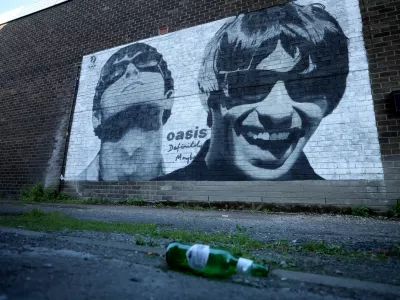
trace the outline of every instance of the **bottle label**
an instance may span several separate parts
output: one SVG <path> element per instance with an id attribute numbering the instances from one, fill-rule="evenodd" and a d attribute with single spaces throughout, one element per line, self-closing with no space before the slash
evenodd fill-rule
<path id="1" fill-rule="evenodd" d="M 253 264 L 253 261 L 249 259 L 243 258 L 239 258 L 238 261 L 236 268 L 237 272 L 240 273 L 246 273 L 251 265 Z"/>
<path id="2" fill-rule="evenodd" d="M 192 269 L 199 270 L 203 270 L 205 267 L 207 263 L 209 256 L 210 250 L 210 246 L 207 245 L 195 244 L 188 249 L 186 253 L 187 260 L 189 265 Z"/>

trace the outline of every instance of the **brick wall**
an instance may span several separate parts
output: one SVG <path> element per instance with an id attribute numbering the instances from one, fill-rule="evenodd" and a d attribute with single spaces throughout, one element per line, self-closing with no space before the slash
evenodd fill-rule
<path id="1" fill-rule="evenodd" d="M 385 170 L 385 179 L 391 181 L 400 180 L 400 115 L 395 113 L 395 107 L 392 92 L 400 90 L 400 2 L 393 0 L 380 1 L 378 0 L 362 0 L 360 3 L 363 19 L 363 30 L 368 56 L 370 72 L 370 76 L 378 131 L 381 148 L 382 159 Z"/>
<path id="2" fill-rule="evenodd" d="M 232 181 L 167 181 L 91 182 L 84 182 L 68 181 L 64 186 L 64 190 L 67 194 L 86 199 L 106 199 L 112 201 L 118 201 L 137 198 L 149 201 L 168 201 L 172 202 L 195 201 L 206 203 L 214 202 L 219 203 L 233 202 L 275 204 L 290 204 L 327 206 L 342 206 L 355 205 L 363 203 L 378 210 L 386 207 L 389 203 L 381 196 L 386 192 L 386 188 L 380 181 L 353 180 L 337 181 L 305 181 L 301 182 L 295 181 L 246 181 L 242 182 Z"/>
<path id="3" fill-rule="evenodd" d="M 75 77 L 84 55 L 115 46 L 157 35 L 159 27 L 168 25 L 170 32 L 215 20 L 238 13 L 275 5 L 286 1 L 208 1 L 204 2 L 180 1 L 153 1 L 132 0 L 128 1 L 96 0 L 73 0 L 2 25 L 0 32 L 0 109 L 2 113 L 0 119 L 0 190 L 5 194 L 16 194 L 24 184 L 40 181 L 44 183 L 47 176 L 53 184 L 60 175 L 64 153 L 65 133 L 67 129 L 72 104 L 74 99 Z M 51 168 L 52 174 L 46 174 L 50 159 L 59 166 Z"/>
<path id="4" fill-rule="evenodd" d="M 0 29 L 0 112 L 0 190 L 11 195 L 17 194 L 23 184 L 38 181 L 57 184 L 64 160 L 65 135 L 71 115 L 75 89 L 75 77 L 84 55 L 157 35 L 159 26 L 168 26 L 170 32 L 206 23 L 226 17 L 283 3 L 288 1 L 135 1 L 73 0 L 68 2 L 8 23 Z M 328 204 L 344 204 L 364 202 L 368 204 L 385 205 L 391 204 L 400 193 L 398 186 L 400 164 L 399 117 L 394 114 L 393 102 L 390 93 L 399 88 L 399 52 L 396 48 L 400 45 L 398 1 L 360 0 L 365 45 L 367 49 L 373 98 L 386 181 L 332 181 L 316 182 L 220 183 L 203 184 L 194 182 L 176 183 L 84 183 L 77 190 L 73 182 L 65 184 L 65 190 L 85 197 L 98 196 L 113 199 L 131 196 L 143 196 L 150 200 L 228 200 L 237 197 L 247 200 Z M 137 187 L 119 188 L 124 185 Z M 290 188 L 284 194 L 280 191 Z M 146 192 L 134 192 L 139 189 Z M 237 185 L 233 191 L 232 184 Z M 251 191 L 256 186 L 256 191 Z"/>

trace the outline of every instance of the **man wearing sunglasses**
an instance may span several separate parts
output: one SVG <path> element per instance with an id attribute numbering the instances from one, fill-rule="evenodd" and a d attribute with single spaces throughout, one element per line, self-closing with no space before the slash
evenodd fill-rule
<path id="1" fill-rule="evenodd" d="M 303 6 L 290 3 L 285 5 L 240 15 L 231 19 L 221 28 L 207 45 L 198 80 L 202 104 L 208 112 L 208 124 L 212 129 L 210 141 L 206 143 L 189 166 L 166 175 L 158 180 L 291 180 L 324 179 L 315 173 L 303 152 L 304 147 L 315 131 L 323 118 L 331 113 L 343 96 L 349 69 L 347 39 L 336 20 L 319 4 Z"/>
<path id="2" fill-rule="evenodd" d="M 173 102 L 172 96 L 174 88 L 174 83 L 166 63 L 156 49 L 146 44 L 137 43 L 120 49 L 110 57 L 103 67 L 96 89 L 93 101 L 93 116 L 92 121 L 95 134 L 102 141 L 99 153 L 87 168 L 80 175 L 81 180 L 105 181 L 148 180 L 163 174 L 163 160 L 161 152 L 162 136 L 162 126 L 169 119 Z"/>

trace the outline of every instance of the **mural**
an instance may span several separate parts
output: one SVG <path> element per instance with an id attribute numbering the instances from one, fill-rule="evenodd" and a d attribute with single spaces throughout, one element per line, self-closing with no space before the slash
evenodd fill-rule
<path id="1" fill-rule="evenodd" d="M 294 180 L 350 179 L 383 179 L 383 173 L 376 130 L 365 50 L 362 38 L 360 13 L 357 1 L 323 1 L 317 4 L 306 1 L 298 1 L 233 17 L 93 54 L 84 58 L 69 148 L 65 178 L 69 180 L 112 181 L 143 180 Z"/>
<path id="2" fill-rule="evenodd" d="M 95 134 L 101 141 L 100 150 L 94 159 L 89 165 L 78 177 L 82 180 L 107 180 L 111 181 L 128 180 L 149 180 L 163 174 L 163 157 L 161 151 L 162 135 L 162 127 L 170 116 L 173 98 L 174 83 L 167 65 L 155 48 L 143 43 L 137 43 L 118 50 L 108 59 L 102 69 L 93 100 L 93 115 L 92 120 Z"/>

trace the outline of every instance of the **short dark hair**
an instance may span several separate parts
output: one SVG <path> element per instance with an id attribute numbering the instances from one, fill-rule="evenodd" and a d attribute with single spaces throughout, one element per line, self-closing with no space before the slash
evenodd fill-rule
<path id="1" fill-rule="evenodd" d="M 103 66 L 98 83 L 95 90 L 95 95 L 93 99 L 93 115 L 100 117 L 101 111 L 101 99 L 103 94 L 108 87 L 114 83 L 124 75 L 130 63 L 134 64 L 137 67 L 139 63 L 144 68 L 150 69 L 153 71 L 159 72 L 162 76 L 164 80 L 164 93 L 167 98 L 171 97 L 174 86 L 174 82 L 170 71 L 161 54 L 155 48 L 143 43 L 134 43 L 136 44 L 129 45 L 120 49 L 111 56 Z M 165 123 L 171 114 L 171 109 L 164 111 L 163 116 L 163 123 Z M 157 65 L 155 66 L 150 63 L 156 61 Z"/>
<path id="2" fill-rule="evenodd" d="M 210 112 L 210 108 L 214 105 L 213 101 L 218 98 L 225 97 L 223 91 L 225 85 L 223 76 L 218 76 L 222 72 L 226 73 L 239 70 L 254 69 L 260 62 L 274 51 L 279 40 L 285 51 L 293 57 L 298 50 L 301 57 L 300 63 L 307 69 L 312 58 L 316 71 L 307 76 L 319 86 L 319 91 L 326 96 L 328 103 L 326 115 L 332 112 L 339 102 L 344 94 L 349 67 L 348 62 L 348 40 L 337 21 L 329 14 L 321 4 L 314 4 L 303 6 L 292 3 L 287 4 L 239 15 L 228 20 L 226 24 L 222 26 L 206 47 L 202 65 L 199 72 L 198 83 L 201 93 L 201 101 L 206 110 Z M 318 90 L 313 88 L 313 93 Z M 251 84 L 257 85 L 257 81 Z"/>

